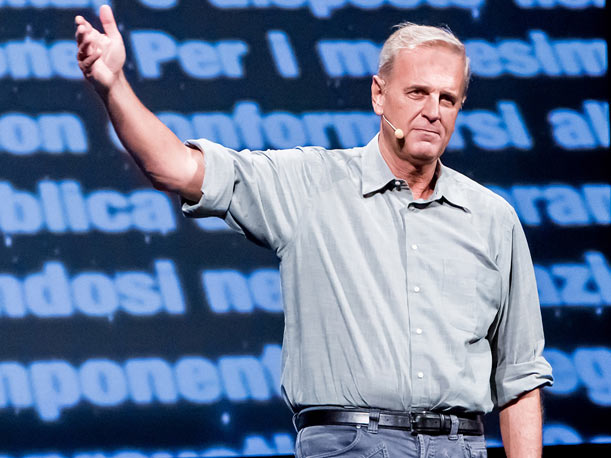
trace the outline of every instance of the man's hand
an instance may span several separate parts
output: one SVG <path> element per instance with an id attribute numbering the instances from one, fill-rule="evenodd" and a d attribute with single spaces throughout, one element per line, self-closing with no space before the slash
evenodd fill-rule
<path id="1" fill-rule="evenodd" d="M 77 60 L 80 68 L 86 78 L 93 83 L 97 90 L 107 91 L 119 78 L 124 64 L 126 55 L 124 43 L 115 21 L 111 8 L 107 5 L 102 5 L 100 9 L 100 18 L 105 34 L 100 33 L 87 21 L 81 16 L 75 16 L 75 22 L 77 24 L 76 37 L 78 48 Z"/>
<path id="2" fill-rule="evenodd" d="M 515 400 L 503 407 L 500 411 L 500 425 L 504 448 L 508 458 L 537 458 L 541 457 L 542 451 L 542 409 L 541 404 L 540 389 L 538 388 L 524 394 Z"/>
<path id="3" fill-rule="evenodd" d="M 76 38 L 78 45 L 77 57 L 80 68 L 87 79 L 93 83 L 105 106 L 114 128 L 123 145 L 152 183 L 157 189 L 178 193 L 190 201 L 200 200 L 205 167 L 202 152 L 188 147 L 152 113 L 142 104 L 133 91 L 122 70 L 126 56 L 125 47 L 110 7 L 104 4 L 100 9 L 100 17 L 105 34 L 96 30 L 81 16 L 76 16 L 75 21 L 77 25 Z"/>

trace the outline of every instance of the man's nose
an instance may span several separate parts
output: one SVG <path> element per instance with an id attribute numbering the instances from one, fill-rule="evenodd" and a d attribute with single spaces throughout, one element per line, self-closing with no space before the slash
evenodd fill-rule
<path id="1" fill-rule="evenodd" d="M 440 115 L 440 110 L 439 101 L 437 97 L 433 94 L 429 94 L 426 99 L 425 103 L 422 110 L 422 115 L 427 118 L 431 123 L 439 119 Z"/>

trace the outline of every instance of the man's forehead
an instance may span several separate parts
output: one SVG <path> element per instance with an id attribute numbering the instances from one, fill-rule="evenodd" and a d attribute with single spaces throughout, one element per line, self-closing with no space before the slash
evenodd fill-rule
<path id="1" fill-rule="evenodd" d="M 402 49 L 397 53 L 391 72 L 386 79 L 390 80 L 397 76 L 407 76 L 414 77 L 430 75 L 429 71 L 433 71 L 438 80 L 444 79 L 446 84 L 453 85 L 455 79 L 459 80 L 462 86 L 464 72 L 465 58 L 463 54 L 454 48 L 444 44 L 431 44 L 429 45 L 420 45 L 414 48 L 408 49 L 409 48 Z M 422 61 L 426 61 L 428 65 L 424 65 Z M 431 69 L 431 65 L 437 68 Z"/>

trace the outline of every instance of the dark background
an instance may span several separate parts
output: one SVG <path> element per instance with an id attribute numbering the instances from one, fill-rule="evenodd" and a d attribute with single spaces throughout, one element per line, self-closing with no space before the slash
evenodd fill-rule
<path id="1" fill-rule="evenodd" d="M 528 41 L 529 30 L 543 30 L 550 39 L 590 40 L 604 38 L 607 15 L 597 2 L 481 1 L 477 10 L 454 7 L 433 8 L 428 4 L 464 4 L 469 2 L 421 2 L 417 8 L 380 7 L 365 9 L 346 4 L 327 18 L 317 18 L 306 8 L 217 9 L 204 0 L 179 0 L 165 8 L 152 8 L 164 2 L 114 1 L 114 10 L 128 49 L 127 76 L 140 98 L 154 112 L 231 112 L 238 101 L 257 101 L 262 112 L 370 111 L 370 76 L 328 78 L 314 48 L 319 39 L 367 39 L 381 44 L 395 24 L 405 20 L 432 25 L 447 24 L 462 41 L 481 39 L 494 43 L 508 39 Z M 131 358 L 160 357 L 171 363 L 187 355 L 203 356 L 214 362 L 228 355 L 261 355 L 265 344 L 281 344 L 283 315 L 255 309 L 252 313 L 215 314 L 207 304 L 200 278 L 202 271 L 233 268 L 245 274 L 278 266 L 274 255 L 225 230 L 207 231 L 180 216 L 178 200 L 171 198 L 177 228 L 164 235 L 133 229 L 116 233 L 100 231 L 54 233 L 44 228 L 30 233 L 11 233 L 5 221 L 0 249 L 0 274 L 19 278 L 41 270 L 47 261 L 61 261 L 72 277 L 83 270 L 113 274 L 125 270 L 152 271 L 154 259 L 174 260 L 186 303 L 187 313 L 174 316 L 162 313 L 142 318 L 119 312 L 111 318 L 75 314 L 66 318 L 10 317 L 1 311 L 8 298 L 0 298 L 0 362 L 15 362 L 26 368 L 35 361 L 63 360 L 76 367 L 96 357 L 121 362 Z M 209 455 L 290 453 L 285 441 L 294 437 L 289 410 L 278 395 L 266 401 L 230 402 L 226 397 L 205 406 L 187 402 L 135 404 L 128 401 L 113 407 L 98 407 L 83 400 L 63 410 L 56 421 L 44 421 L 34 407 L 15 409 L 6 399 L 8 392 L 0 383 L 0 456 L 57 453 L 68 456 L 95 451 L 112 455 L 125 450 L 138 454 L 162 451 L 178 456 L 185 451 Z M 609 184 L 609 144 L 587 149 L 563 149 L 554 140 L 547 114 L 558 107 L 581 111 L 583 100 L 608 101 L 606 71 L 604 76 L 574 75 L 520 77 L 507 74 L 497 78 L 473 77 L 464 111 L 495 111 L 499 100 L 515 101 L 534 142 L 532 149 L 483 150 L 465 130 L 466 148 L 446 152 L 444 163 L 487 185 L 508 188 L 515 185 L 569 185 L 578 189 L 585 184 Z M 40 180 L 77 180 L 85 194 L 103 189 L 129 193 L 149 186 L 132 161 L 110 140 L 105 113 L 94 91 L 81 79 L 18 77 L 3 69 L 9 57 L 0 49 L 0 117 L 20 112 L 33 118 L 45 113 L 74 112 L 85 124 L 88 143 L 86 154 L 36 152 L 18 155 L 0 146 L 0 181 L 11 185 L 14 190 L 35 193 Z M 609 349 L 609 296 L 594 305 L 565 301 L 560 305 L 542 304 L 547 350 L 559 351 L 575 363 L 575 351 L 598 349 L 598 357 L 588 370 L 570 364 L 567 372 L 554 367 L 558 387 L 546 389 L 544 443 L 611 442 L 608 418 L 611 399 L 611 353 Z M 211 42 L 236 38 L 249 44 L 244 78 L 193 79 L 186 75 L 175 61 L 165 64 L 160 79 L 145 79 L 138 73 L 128 34 L 136 30 L 163 30 L 179 41 L 194 39 Z M 534 263 L 549 269 L 560 264 L 584 264 L 584 252 L 595 251 L 608 256 L 609 222 L 561 225 L 546 215 L 545 203 L 539 203 L 543 223 L 525 226 Z M 0 47 L 27 37 L 48 44 L 73 38 L 73 16 L 80 13 L 99 26 L 92 8 L 69 8 L 59 2 L 13 2 L 0 0 Z M 284 30 L 290 38 L 302 75 L 288 80 L 277 73 L 264 36 L 268 30 Z M 597 283 L 589 276 L 586 290 L 594 293 L 611 288 L 611 272 L 607 264 L 607 276 Z M 501 444 L 495 414 L 487 416 L 487 435 L 492 446 Z M 573 377 L 579 380 L 572 389 L 562 390 L 562 382 Z M 548 8 L 520 8 L 518 4 L 557 4 Z M 564 279 L 553 278 L 559 292 L 567 286 Z M 607 394 L 593 398 L 591 390 Z"/>

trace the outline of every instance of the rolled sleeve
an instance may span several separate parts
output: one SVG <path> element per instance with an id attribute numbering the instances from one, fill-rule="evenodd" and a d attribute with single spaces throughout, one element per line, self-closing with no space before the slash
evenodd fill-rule
<path id="1" fill-rule="evenodd" d="M 544 338 L 541 314 L 533 265 L 524 232 L 517 217 L 512 209 L 510 213 L 510 230 L 508 234 L 507 247 L 502 253 L 505 285 L 501 306 L 497 318 L 496 332 L 492 340 L 493 362 L 493 389 L 495 404 L 500 407 L 517 398 L 521 395 L 540 386 L 553 384 L 552 368 L 542 355 L 544 347 Z"/>
<path id="2" fill-rule="evenodd" d="M 201 150 L 204 154 L 205 167 L 201 199 L 196 203 L 182 202 L 182 212 L 187 217 L 205 217 L 214 216 L 223 218 L 231 228 L 257 244 L 273 249 L 278 253 L 288 244 L 292 237 L 300 214 L 311 198 L 311 187 L 316 178 L 312 174 L 312 170 L 319 170 L 318 165 L 322 157 L 316 148 L 299 148 L 283 150 L 252 151 L 248 150 L 236 151 L 204 139 L 186 141 L 187 145 Z"/>
<path id="3" fill-rule="evenodd" d="M 233 185 L 235 178 L 235 170 L 232 157 L 226 154 L 222 146 L 205 139 L 198 140 L 188 140 L 185 145 L 199 149 L 204 155 L 205 171 L 209 170 L 213 173 L 205 173 L 201 189 L 202 193 L 200 200 L 196 203 L 190 203 L 183 200 L 181 209 L 184 215 L 188 217 L 207 217 L 211 216 L 224 217 L 228 210 L 231 200 L 233 192 Z"/>
<path id="4" fill-rule="evenodd" d="M 525 362 L 513 364 L 507 364 L 497 369 L 496 377 L 496 404 L 502 407 L 522 394 L 544 385 L 550 385 L 553 383 L 552 370 L 550 364 L 545 360 L 543 356 L 537 356 L 533 360 Z M 543 349 L 543 341 L 540 341 L 540 348 Z"/>

